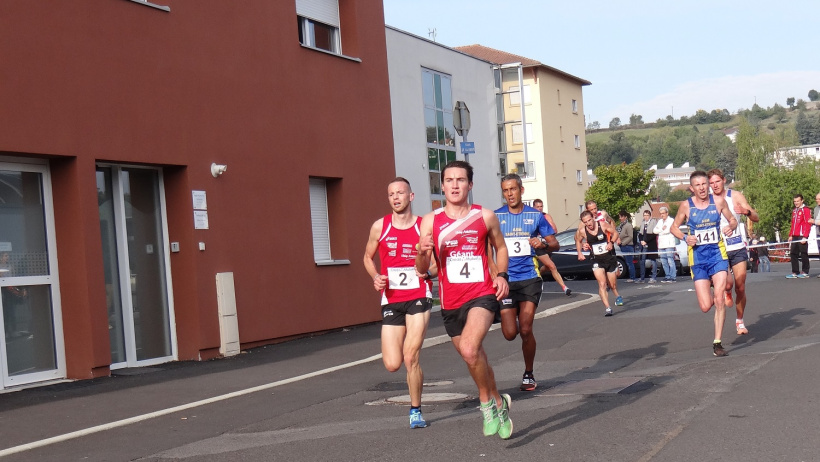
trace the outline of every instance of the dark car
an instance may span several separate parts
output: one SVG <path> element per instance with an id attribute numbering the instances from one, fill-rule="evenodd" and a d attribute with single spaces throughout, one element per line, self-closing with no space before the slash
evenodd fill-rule
<path id="1" fill-rule="evenodd" d="M 572 280 L 578 277 L 590 278 L 594 277 L 592 270 L 592 261 L 589 257 L 589 251 L 583 252 L 587 258 L 583 261 L 578 260 L 576 246 L 574 238 L 577 230 L 571 229 L 557 233 L 556 238 L 559 244 L 559 250 L 552 253 L 551 258 L 556 265 L 558 271 L 564 279 Z M 618 270 L 619 278 L 624 278 L 628 277 L 628 271 L 626 271 L 626 262 L 625 258 L 632 258 L 637 271 L 639 271 L 640 259 L 636 256 L 625 256 L 621 254 L 620 247 L 615 244 L 616 257 L 618 264 Z M 678 270 L 678 274 L 682 274 L 680 262 L 676 254 L 676 265 Z M 663 275 L 663 269 L 658 260 L 658 275 Z"/>

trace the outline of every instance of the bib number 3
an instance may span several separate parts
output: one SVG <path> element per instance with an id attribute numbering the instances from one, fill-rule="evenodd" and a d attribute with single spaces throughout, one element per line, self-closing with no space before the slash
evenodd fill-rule
<path id="1" fill-rule="evenodd" d="M 531 256 L 531 249 L 528 238 L 505 238 L 505 243 L 508 249 L 509 256 L 513 257 L 522 256 Z"/>

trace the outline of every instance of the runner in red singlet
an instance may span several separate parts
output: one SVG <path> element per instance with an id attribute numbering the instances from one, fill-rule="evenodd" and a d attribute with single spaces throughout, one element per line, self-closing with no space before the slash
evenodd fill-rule
<path id="1" fill-rule="evenodd" d="M 423 428 L 427 426 L 420 409 L 423 383 L 423 373 L 419 363 L 419 357 L 428 324 L 432 306 L 431 281 L 431 272 L 435 272 L 435 266 L 423 273 L 416 273 L 414 266 L 417 253 L 416 247 L 420 237 L 420 218 L 412 214 L 411 203 L 414 198 L 409 182 L 399 176 L 388 185 L 388 198 L 393 212 L 372 224 L 364 256 L 364 265 L 373 280 L 375 290 L 381 292 L 382 318 L 381 346 L 384 365 L 389 372 L 396 372 L 404 362 L 407 372 L 407 380 L 411 403 L 410 416 L 410 428 Z M 374 257 L 378 250 L 381 270 L 376 269 Z"/>
<path id="2" fill-rule="evenodd" d="M 509 415 L 511 400 L 508 394 L 499 394 L 492 369 L 488 362 L 482 343 L 500 307 L 499 301 L 508 294 L 508 253 L 497 217 L 492 210 L 469 204 L 468 195 L 472 187 L 473 168 L 467 162 L 454 161 L 447 164 L 442 171 L 442 187 L 446 200 L 445 206 L 426 215 L 422 221 L 418 255 L 416 259 L 416 272 L 425 273 L 434 257 L 438 265 L 441 305 L 445 328 L 455 347 L 465 362 L 478 388 L 485 436 L 497 434 L 503 439 L 509 438 L 513 428 Z M 489 273 L 487 243 L 495 249 L 497 274 L 492 277 Z"/>

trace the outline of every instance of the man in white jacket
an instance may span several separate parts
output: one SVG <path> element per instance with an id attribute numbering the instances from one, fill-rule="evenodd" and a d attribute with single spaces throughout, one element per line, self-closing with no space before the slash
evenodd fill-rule
<path id="1" fill-rule="evenodd" d="M 654 229 L 655 234 L 658 236 L 658 253 L 665 273 L 665 277 L 662 283 L 672 283 L 676 282 L 676 269 L 674 257 L 676 250 L 675 236 L 671 232 L 672 225 L 674 221 L 673 217 L 669 217 L 669 211 L 667 207 L 664 206 L 658 209 L 661 217 Z"/>

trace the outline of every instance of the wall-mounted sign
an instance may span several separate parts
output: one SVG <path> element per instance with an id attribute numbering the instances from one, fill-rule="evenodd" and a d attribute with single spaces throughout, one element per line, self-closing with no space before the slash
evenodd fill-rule
<path id="1" fill-rule="evenodd" d="M 206 192 L 202 191 L 192 190 L 193 206 L 193 210 L 207 210 Z"/>

